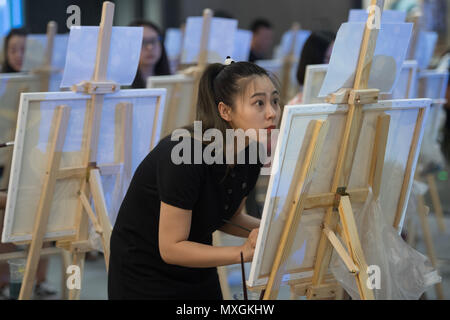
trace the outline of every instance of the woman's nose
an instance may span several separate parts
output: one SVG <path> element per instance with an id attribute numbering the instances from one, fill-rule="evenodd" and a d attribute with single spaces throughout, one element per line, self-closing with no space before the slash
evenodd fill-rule
<path id="1" fill-rule="evenodd" d="M 271 119 L 275 117 L 276 116 L 276 112 L 273 106 L 269 104 L 267 108 L 266 109 L 266 117 L 269 119 Z"/>

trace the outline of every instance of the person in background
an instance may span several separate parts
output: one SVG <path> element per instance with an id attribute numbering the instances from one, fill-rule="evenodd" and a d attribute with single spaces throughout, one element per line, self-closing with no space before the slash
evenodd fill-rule
<path id="1" fill-rule="evenodd" d="M 270 59 L 270 51 L 272 47 L 274 35 L 273 34 L 273 28 L 271 24 L 267 19 L 259 18 L 254 20 L 249 29 L 253 32 L 253 34 L 251 45 L 251 49 L 249 59 L 250 62 L 253 62 L 257 60 L 266 59 Z"/>
<path id="2" fill-rule="evenodd" d="M 332 48 L 333 48 L 335 35 L 330 32 L 322 32 L 313 32 L 307 40 L 300 55 L 299 65 L 297 71 L 297 80 L 300 86 L 300 92 L 293 98 L 288 102 L 288 105 L 297 104 L 302 104 L 302 93 L 306 71 L 306 67 L 309 65 L 320 64 L 328 64 L 331 56 Z"/>
<path id="3" fill-rule="evenodd" d="M 23 29 L 11 29 L 5 38 L 3 47 L 4 51 L 4 55 L 5 59 L 1 67 L 1 73 L 5 73 L 20 72 L 22 67 L 25 51 L 25 47 L 27 32 Z"/>
<path id="4" fill-rule="evenodd" d="M 142 26 L 144 29 L 142 46 L 138 68 L 135 78 L 131 86 L 133 88 L 147 88 L 146 82 L 149 76 L 171 75 L 169 62 L 163 42 L 161 31 L 155 24 L 149 21 L 142 20 L 138 20 L 131 23 L 129 26 Z"/>

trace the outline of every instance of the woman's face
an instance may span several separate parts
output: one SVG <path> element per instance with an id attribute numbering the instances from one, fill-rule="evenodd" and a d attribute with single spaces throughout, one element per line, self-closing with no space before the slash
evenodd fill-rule
<path id="1" fill-rule="evenodd" d="M 159 60 L 161 56 L 162 50 L 160 42 L 158 33 L 154 29 L 144 25 L 142 48 L 140 58 L 140 66 L 148 67 L 156 65 Z"/>
<path id="2" fill-rule="evenodd" d="M 25 45 L 26 37 L 17 35 L 13 35 L 9 40 L 6 53 L 7 55 L 7 60 L 10 66 L 17 72 L 21 71 L 22 66 L 24 57 L 25 49 Z"/>
<path id="3" fill-rule="evenodd" d="M 234 108 L 230 110 L 229 115 L 229 121 L 228 121 L 233 129 L 242 129 L 245 131 L 249 129 L 256 129 L 259 134 L 259 129 L 267 129 L 269 138 L 271 129 L 275 129 L 278 124 L 280 117 L 280 102 L 279 93 L 270 79 L 266 76 L 256 76 L 250 80 L 244 93 L 235 99 L 234 104 Z M 260 138 L 258 134 L 258 140 L 261 142 Z"/>

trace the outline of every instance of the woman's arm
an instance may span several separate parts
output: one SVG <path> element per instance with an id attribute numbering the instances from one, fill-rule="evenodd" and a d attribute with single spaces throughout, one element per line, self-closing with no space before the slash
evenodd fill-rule
<path id="1" fill-rule="evenodd" d="M 162 258 L 166 263 L 188 267 L 212 267 L 240 263 L 240 252 L 243 252 L 245 262 L 249 262 L 252 260 L 257 237 L 258 229 L 253 230 L 249 235 L 247 240 L 243 245 L 239 246 L 217 247 L 198 243 L 187 240 L 190 232 L 192 211 L 175 207 L 161 202 L 159 229 L 159 249 Z"/>
<path id="2" fill-rule="evenodd" d="M 251 216 L 243 212 L 243 209 L 245 205 L 247 197 L 245 197 L 242 201 L 239 207 L 236 212 L 230 220 L 234 224 L 239 225 L 247 229 L 251 230 L 259 228 L 260 223 L 260 219 Z M 241 237 L 249 237 L 249 232 L 231 224 L 226 224 L 219 229 L 219 230 L 226 233 L 236 236 Z"/>

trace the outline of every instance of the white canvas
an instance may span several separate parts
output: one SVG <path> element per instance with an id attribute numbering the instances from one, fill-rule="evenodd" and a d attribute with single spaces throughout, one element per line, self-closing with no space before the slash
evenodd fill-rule
<path id="1" fill-rule="evenodd" d="M 32 34 L 27 36 L 25 51 L 24 62 L 23 61 L 22 71 L 30 71 L 43 65 L 47 43 L 47 36 L 44 34 Z M 51 67 L 62 72 L 64 68 L 67 51 L 69 36 L 68 34 L 56 34 L 54 38 L 52 56 Z"/>
<path id="2" fill-rule="evenodd" d="M 113 27 L 112 29 L 110 50 L 108 59 L 107 74 L 107 80 L 116 82 L 121 85 L 130 85 L 134 80 L 137 70 L 142 42 L 143 34 L 143 27 Z M 68 51 L 61 87 L 70 87 L 83 81 L 88 81 L 92 79 L 94 73 L 99 27 L 80 27 L 72 26 L 69 38 Z"/>
<path id="3" fill-rule="evenodd" d="M 222 18 L 212 18 L 208 41 L 207 52 L 207 63 L 223 63 L 227 56 L 233 55 L 235 34 L 237 29 L 237 20 Z M 187 20 L 182 52 L 181 63 L 190 64 L 198 62 L 200 52 L 201 34 L 202 33 L 203 17 L 188 17 Z"/>
<path id="4" fill-rule="evenodd" d="M 248 61 L 250 54 L 251 45 L 252 37 L 253 33 L 251 31 L 240 29 L 238 29 L 235 34 L 234 46 L 233 51 L 231 58 L 235 61 Z"/>
<path id="5" fill-rule="evenodd" d="M 424 70 L 429 66 L 434 53 L 438 38 L 438 34 L 436 32 L 424 31 L 420 31 L 418 37 L 416 46 L 416 50 L 414 56 L 414 60 L 417 60 L 419 69 Z"/>
<path id="6" fill-rule="evenodd" d="M 449 74 L 446 70 L 442 72 L 433 70 L 428 70 L 422 71 L 418 74 L 418 87 L 417 96 L 420 98 L 428 98 L 433 99 L 433 103 L 441 104 L 445 103 L 446 96 L 446 92 L 449 78 Z"/>
<path id="7" fill-rule="evenodd" d="M 161 136 L 163 137 L 172 133 L 173 130 L 191 124 L 194 119 L 191 119 L 191 114 L 195 114 L 193 99 L 193 95 L 195 95 L 195 81 L 194 77 L 189 76 L 182 74 L 175 74 L 177 75 L 155 76 L 149 77 L 147 80 L 147 88 L 162 88 L 166 89 L 165 110 L 165 116 L 162 122 Z"/>
<path id="8" fill-rule="evenodd" d="M 46 152 L 50 124 L 55 108 L 60 105 L 66 105 L 71 108 L 66 137 L 61 159 L 60 169 L 64 168 L 82 166 L 82 146 L 84 142 L 83 131 L 86 113 L 91 103 L 91 96 L 72 92 L 60 92 L 58 93 L 28 93 L 22 95 L 15 141 L 12 167 L 2 240 L 4 242 L 27 241 L 31 239 L 34 221 L 48 159 Z M 133 105 L 132 147 L 131 151 L 132 157 L 131 169 L 133 174 L 139 164 L 150 150 L 153 131 L 155 144 L 159 141 L 164 108 L 165 89 L 139 89 L 137 90 L 124 90 L 105 96 L 102 111 L 97 163 L 99 167 L 103 165 L 117 162 L 122 145 L 122 140 L 119 128 L 120 120 L 118 104 L 128 102 Z M 81 178 L 71 178 L 62 180 L 57 180 L 52 202 L 49 221 L 45 238 L 60 238 L 75 234 L 75 215 L 78 202 L 77 192 L 80 188 Z M 120 191 L 113 191 L 117 187 L 115 176 L 101 176 L 109 216 L 113 225 L 117 212 L 130 181 L 125 179 L 123 187 Z"/>
<path id="9" fill-rule="evenodd" d="M 373 88 L 380 89 L 380 93 L 385 93 L 390 94 L 399 76 L 406 54 L 412 30 L 412 24 L 408 23 L 387 23 L 381 25 L 379 32 L 370 74 L 369 79 L 368 87 Z M 322 87 L 318 96 L 323 97 L 335 92 L 342 88 L 353 88 L 355 75 L 359 57 L 360 47 L 363 37 L 365 23 L 343 23 L 338 32 L 330 61 L 330 65 Z"/>
<path id="10" fill-rule="evenodd" d="M 303 89 L 302 102 L 303 104 L 307 104 L 320 103 L 325 102 L 325 98 L 319 98 L 318 95 L 323 83 L 326 73 L 328 69 L 328 64 L 320 64 L 318 65 L 308 65 L 306 68 L 304 83 Z"/>
<path id="11" fill-rule="evenodd" d="M 307 40 L 311 34 L 311 31 L 305 30 L 299 30 L 296 36 L 296 40 L 293 54 L 295 58 L 300 59 L 300 55 L 302 51 L 304 45 Z M 285 57 L 285 56 L 289 55 L 293 40 L 293 31 L 291 30 L 284 33 L 281 42 L 281 51 L 280 49 L 281 58 Z"/>
<path id="12" fill-rule="evenodd" d="M 405 11 L 395 10 L 383 10 L 381 19 L 381 23 L 404 22 L 405 22 L 406 18 L 406 13 Z M 352 9 L 349 13 L 348 22 L 366 22 L 368 18 L 368 11 L 363 9 Z"/>
<path id="13" fill-rule="evenodd" d="M 267 192 L 255 251 L 247 284 L 251 287 L 265 285 L 273 263 L 286 218 L 286 212 L 282 212 L 288 191 L 293 185 L 293 175 L 297 161 L 302 161 L 305 155 L 306 144 L 310 139 L 309 124 L 314 120 L 328 120 L 329 128 L 316 167 L 309 190 L 310 195 L 330 192 L 338 155 L 341 144 L 339 140 L 344 131 L 348 105 L 313 104 L 285 106 L 273 166 L 279 170 L 272 170 Z M 369 178 L 376 124 L 379 115 L 385 113 L 391 116 L 381 183 L 380 202 L 384 218 L 392 225 L 396 213 L 401 189 L 405 176 L 405 172 L 418 115 L 421 108 L 425 108 L 424 125 L 430 103 L 429 99 L 385 101 L 363 107 L 362 129 L 358 143 L 348 185 L 348 190 L 368 187 Z M 285 269 L 284 281 L 312 276 L 317 248 L 321 233 L 321 226 L 326 208 L 316 208 L 303 211 L 293 244 Z M 418 141 L 419 145 L 413 156 L 411 175 L 415 172 L 416 164 L 424 129 L 422 124 Z M 402 219 L 400 226 L 402 225 L 411 186 L 413 180 L 411 176 L 404 203 L 400 204 Z M 353 203 L 352 208 L 356 216 L 363 204 Z"/>
<path id="14" fill-rule="evenodd" d="M 165 39 L 164 44 L 166 51 L 167 54 L 170 59 L 178 58 L 181 54 L 181 52 L 183 37 L 182 31 L 180 29 L 172 28 L 168 28 L 166 31 Z"/>

